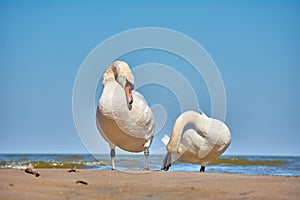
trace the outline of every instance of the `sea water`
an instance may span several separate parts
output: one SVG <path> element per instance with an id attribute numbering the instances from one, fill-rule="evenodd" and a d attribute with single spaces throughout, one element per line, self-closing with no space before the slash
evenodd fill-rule
<path id="1" fill-rule="evenodd" d="M 221 156 L 206 167 L 206 172 L 223 173 L 248 174 L 277 176 L 300 176 L 300 157 L 294 156 L 286 157 L 288 156 Z M 110 155 L 71 154 L 0 154 L 0 168 L 10 168 L 23 169 L 29 166 L 32 166 L 36 168 L 55 168 L 72 169 L 70 168 L 83 169 L 111 170 Z M 117 170 L 142 170 L 144 166 L 144 156 L 140 154 L 130 154 L 126 155 L 116 155 L 116 166 Z M 170 171 L 194 172 L 198 172 L 201 166 L 197 164 L 182 163 L 177 161 L 171 164 Z M 150 155 L 149 160 L 149 170 L 161 170 L 162 161 L 165 155 Z"/>

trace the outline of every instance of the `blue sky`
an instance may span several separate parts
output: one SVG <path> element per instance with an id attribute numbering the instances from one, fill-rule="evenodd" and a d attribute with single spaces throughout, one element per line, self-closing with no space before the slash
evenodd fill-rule
<path id="1" fill-rule="evenodd" d="M 188 35 L 204 47 L 216 64 L 222 76 L 226 91 L 227 101 L 226 124 L 230 127 L 232 135 L 232 143 L 225 154 L 240 155 L 300 155 L 299 113 L 300 92 L 299 88 L 300 64 L 300 2 L 296 1 L 144 1 L 132 1 L 128 2 L 118 1 L 6 1 L 0 0 L 0 7 L 0 153 L 26 153 L 30 152 L 45 153 L 85 153 L 86 151 L 77 133 L 72 114 L 72 99 L 73 85 L 80 66 L 88 54 L 101 42 L 113 35 L 133 28 L 152 27 L 161 27 L 175 30 Z M 192 82 L 194 88 L 198 88 L 197 96 L 201 107 L 209 116 L 211 111 L 209 95 L 201 77 L 193 77 L 193 72 L 188 68 L 179 69 L 178 65 L 186 63 L 175 56 L 155 50 L 144 50 L 122 56 L 132 67 L 150 62 L 168 64 L 178 70 Z M 155 85 L 151 87 L 144 86 L 138 89 L 147 99 L 150 105 L 159 103 L 164 105 L 169 117 L 162 132 L 170 132 L 174 121 L 179 113 L 175 97 L 166 89 Z M 152 149 L 160 148 L 160 135 L 155 139 Z M 108 153 L 108 147 L 105 142 L 100 142 L 104 153 Z M 160 94 L 159 99 L 152 94 L 154 89 Z M 97 96 L 102 91 L 97 90 Z M 172 102 L 167 104 L 166 99 Z"/>

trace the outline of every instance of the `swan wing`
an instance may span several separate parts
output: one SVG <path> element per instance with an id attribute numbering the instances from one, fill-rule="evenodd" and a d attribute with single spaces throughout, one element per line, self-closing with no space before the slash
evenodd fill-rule
<path id="1" fill-rule="evenodd" d="M 133 93 L 133 97 L 134 101 L 130 110 L 128 106 L 124 90 L 117 82 L 107 82 L 103 90 L 103 92 L 98 105 L 100 112 L 108 118 L 114 120 L 120 129 L 124 132 L 135 137 L 148 138 L 152 137 L 154 133 L 154 117 L 152 112 L 150 108 L 144 98 L 141 94 L 135 91 Z"/>

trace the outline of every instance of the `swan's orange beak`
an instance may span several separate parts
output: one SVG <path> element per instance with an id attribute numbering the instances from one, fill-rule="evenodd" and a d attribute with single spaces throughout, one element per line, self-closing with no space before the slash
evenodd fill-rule
<path id="1" fill-rule="evenodd" d="M 125 89 L 125 91 L 128 103 L 131 104 L 133 103 L 132 90 L 133 89 L 129 86 L 126 86 Z"/>

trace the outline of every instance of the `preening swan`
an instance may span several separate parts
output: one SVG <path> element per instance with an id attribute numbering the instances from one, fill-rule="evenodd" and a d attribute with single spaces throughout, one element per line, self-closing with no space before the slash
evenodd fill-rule
<path id="1" fill-rule="evenodd" d="M 96 121 L 98 129 L 104 139 L 108 142 L 111 149 L 110 153 L 112 169 L 115 169 L 115 148 L 116 146 L 126 151 L 133 152 L 140 152 L 144 151 L 145 157 L 145 169 L 148 169 L 149 148 L 153 138 L 155 126 L 154 117 L 152 112 L 143 96 L 139 93 L 133 90 L 134 88 L 134 77 L 127 63 L 120 61 L 115 61 L 107 68 L 103 75 L 102 86 L 103 84 L 103 91 L 99 101 L 96 116 Z M 118 77 L 119 82 L 115 81 Z"/>
<path id="2" fill-rule="evenodd" d="M 200 172 L 205 172 L 205 166 L 222 154 L 228 147 L 231 142 L 231 137 L 230 132 L 227 126 L 222 122 L 216 119 L 210 118 L 203 114 L 198 113 L 193 111 L 187 111 L 180 115 L 175 122 L 172 132 L 171 138 L 165 136 L 161 139 L 167 146 L 167 150 L 168 152 L 164 159 L 162 169 L 167 171 L 171 165 L 172 160 L 171 155 L 173 154 L 175 158 L 181 161 L 196 164 L 201 164 Z M 183 134 L 184 128 L 189 124 L 193 126 L 188 128 Z"/>

